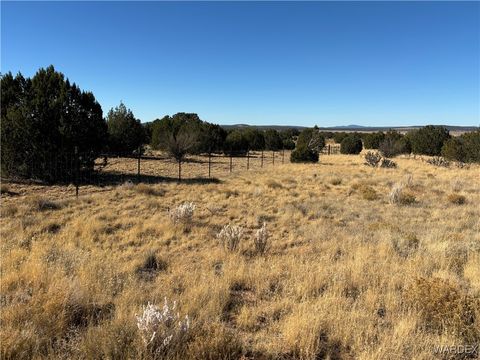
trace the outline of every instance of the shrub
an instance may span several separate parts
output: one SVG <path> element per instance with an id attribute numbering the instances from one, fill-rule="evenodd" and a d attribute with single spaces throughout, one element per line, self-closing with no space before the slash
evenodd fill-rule
<path id="1" fill-rule="evenodd" d="M 361 185 L 363 186 L 360 186 L 359 190 L 362 195 L 362 198 L 366 200 L 372 201 L 377 199 L 378 197 L 376 192 L 371 186 L 365 185 Z"/>
<path id="2" fill-rule="evenodd" d="M 465 157 L 466 159 L 465 152 L 463 142 L 460 138 L 453 137 L 444 143 L 442 147 L 441 154 L 445 159 L 456 161 L 465 162 Z"/>
<path id="3" fill-rule="evenodd" d="M 336 143 L 341 144 L 341 143 L 345 137 L 346 138 L 350 134 L 343 132 L 336 132 L 333 134 L 333 138 L 335 142 Z"/>
<path id="4" fill-rule="evenodd" d="M 462 205 L 466 203 L 466 199 L 465 196 L 458 194 L 450 194 L 448 197 L 448 201 L 453 204 L 458 205 Z"/>
<path id="5" fill-rule="evenodd" d="M 380 162 L 382 158 L 382 157 L 379 153 L 370 151 L 368 151 L 365 155 L 365 157 L 366 165 L 374 167 L 378 167 L 377 166 Z"/>
<path id="6" fill-rule="evenodd" d="M 266 223 L 264 222 L 261 228 L 256 231 L 254 239 L 255 248 L 257 252 L 258 253 L 263 255 L 267 250 L 268 248 L 268 241 L 269 235 L 266 227 Z"/>
<path id="7" fill-rule="evenodd" d="M 419 278 L 406 290 L 405 297 L 408 303 L 418 311 L 422 321 L 422 325 L 426 330 L 436 334 L 446 333 L 459 337 L 467 343 L 477 343 L 480 337 L 480 328 L 479 324 L 480 318 L 480 299 L 466 293 L 456 285 L 447 280 L 436 278 Z"/>
<path id="8" fill-rule="evenodd" d="M 396 156 L 400 154 L 409 153 L 411 152 L 411 147 L 408 138 L 396 132 L 388 132 L 386 135 L 384 140 L 380 143 L 379 147 L 379 151 L 386 157 L 391 157 Z"/>
<path id="9" fill-rule="evenodd" d="M 380 163 L 380 167 L 383 168 L 396 168 L 397 166 L 397 164 L 393 161 L 389 159 L 383 157 Z"/>
<path id="10" fill-rule="evenodd" d="M 291 152 L 290 161 L 293 163 L 314 163 L 318 162 L 319 158 L 319 153 L 309 149 L 305 146 L 300 146 L 302 147 L 298 147 L 293 151 Z"/>
<path id="11" fill-rule="evenodd" d="M 463 143 L 465 154 L 465 162 L 480 162 L 480 130 L 477 131 L 466 133 L 461 136 Z"/>
<path id="12" fill-rule="evenodd" d="M 480 162 L 480 131 L 476 131 L 474 132 L 466 133 L 459 137 L 453 137 L 445 142 L 442 148 L 441 152 L 442 156 L 449 160 L 461 162 Z"/>
<path id="13" fill-rule="evenodd" d="M 222 229 L 217 235 L 217 238 L 225 249 L 231 251 L 236 251 L 238 248 L 240 242 L 243 235 L 243 228 L 235 225 L 227 224 Z"/>
<path id="14" fill-rule="evenodd" d="M 180 223 L 186 226 L 190 226 L 192 221 L 194 211 L 196 207 L 194 203 L 190 202 L 186 202 L 168 211 L 169 216 L 172 222 L 176 224 Z"/>
<path id="15" fill-rule="evenodd" d="M 178 312 L 176 312 L 176 301 L 170 307 L 166 298 L 162 309 L 155 305 L 148 303 L 148 305 L 143 307 L 143 313 L 135 316 L 137 320 L 137 326 L 143 341 L 149 350 L 157 354 L 166 351 L 169 347 L 173 347 L 179 344 L 190 328 L 190 322 L 187 314 L 184 320 L 180 319 Z"/>
<path id="16" fill-rule="evenodd" d="M 340 151 L 343 154 L 359 154 L 362 150 L 362 142 L 360 137 L 356 134 L 350 134 L 342 140 L 341 144 Z"/>
<path id="17" fill-rule="evenodd" d="M 380 145 L 384 140 L 386 135 L 382 132 L 377 132 L 375 133 L 370 133 L 365 136 L 364 141 L 364 145 L 366 149 L 378 149 Z"/>
<path id="18" fill-rule="evenodd" d="M 416 200 L 414 196 L 412 194 L 404 192 L 404 186 L 401 184 L 396 184 L 392 189 L 389 195 L 389 202 L 392 204 L 397 204 L 408 205 L 414 203 Z"/>
<path id="19" fill-rule="evenodd" d="M 441 126 L 436 126 L 428 125 L 428 126 L 415 130 L 411 131 L 408 135 L 412 147 L 412 151 L 416 154 L 420 154 L 434 156 L 440 156 L 443 144 L 450 138 L 449 131 L 445 127 Z"/>
<path id="20" fill-rule="evenodd" d="M 430 159 L 425 160 L 427 161 L 426 162 L 432 165 L 440 167 L 449 167 L 451 163 L 444 158 L 440 157 L 434 157 Z"/>
<path id="21" fill-rule="evenodd" d="M 149 252 L 146 256 L 142 263 L 138 267 L 137 265 L 136 271 L 140 278 L 144 279 L 149 280 L 154 276 L 157 271 L 163 271 L 167 269 L 167 264 L 164 260 L 160 259 L 152 252 Z"/>

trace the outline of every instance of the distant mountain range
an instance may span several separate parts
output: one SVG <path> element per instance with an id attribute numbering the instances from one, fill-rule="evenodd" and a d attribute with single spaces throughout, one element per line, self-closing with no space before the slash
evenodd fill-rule
<path id="1" fill-rule="evenodd" d="M 376 127 L 372 127 L 357 125 L 345 125 L 347 126 L 323 127 L 318 127 L 322 131 L 339 131 L 354 132 L 352 131 L 361 132 L 371 132 L 382 131 L 395 130 L 401 132 L 405 132 L 410 130 L 417 129 L 424 126 L 394 126 Z M 283 125 L 258 125 L 238 124 L 233 125 L 220 125 L 225 129 L 231 129 L 252 128 L 262 130 L 271 129 L 280 130 L 278 131 L 294 128 L 300 130 L 304 129 L 307 127 L 293 125 L 289 126 Z M 460 126 L 440 125 L 446 127 L 449 131 L 453 131 L 468 132 L 473 131 L 480 130 L 480 127 L 468 126 Z"/>

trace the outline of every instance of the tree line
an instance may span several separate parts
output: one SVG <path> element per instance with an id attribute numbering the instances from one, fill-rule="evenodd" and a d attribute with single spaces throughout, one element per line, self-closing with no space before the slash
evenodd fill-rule
<path id="1" fill-rule="evenodd" d="M 264 131 L 250 128 L 227 131 L 220 126 L 203 121 L 195 113 L 179 113 L 144 124 L 121 102 L 117 107 L 110 109 L 105 118 L 100 105 L 91 92 L 81 90 L 79 86 L 71 82 L 53 66 L 38 70 L 32 78 L 26 78 L 20 73 L 14 76 L 9 72 L 1 76 L 1 167 L 3 175 L 25 178 L 34 178 L 52 182 L 70 175 L 74 170 L 72 156 L 75 152 L 82 155 L 75 158 L 81 170 L 86 171 L 93 169 L 95 159 L 102 153 L 126 156 L 136 154 L 143 151 L 144 145 L 150 145 L 152 149 L 164 150 L 180 163 L 186 154 L 193 154 L 219 152 L 235 156 L 242 155 L 252 150 L 270 150 L 293 149 L 298 131 L 294 129 L 279 132 L 272 129 Z"/>
<path id="2" fill-rule="evenodd" d="M 72 83 L 50 65 L 47 69 L 40 68 L 32 78 L 26 78 L 21 74 L 14 76 L 10 73 L 1 76 L 1 166 L 3 175 L 55 181 L 73 171 L 71 155 L 76 151 L 83 156 L 75 158 L 82 170 L 92 170 L 96 158 L 103 152 L 118 155 L 133 155 L 143 151 L 143 146 L 149 144 L 151 148 L 165 151 L 180 164 L 187 154 L 214 153 L 223 153 L 233 156 L 245 155 L 249 151 L 292 149 L 291 162 L 317 162 L 321 151 L 328 138 L 340 144 L 341 154 L 359 154 L 363 148 L 379 150 L 387 157 L 408 153 L 443 156 L 449 159 L 465 162 L 480 162 L 480 131 L 466 133 L 459 137 L 452 137 L 446 128 L 439 126 L 429 126 L 411 131 L 404 135 L 395 131 L 369 133 L 323 132 L 317 127 L 305 129 L 301 132 L 294 128 L 282 131 L 270 129 L 264 131 L 253 128 L 241 128 L 228 131 L 218 125 L 201 120 L 196 113 L 179 113 L 142 124 L 123 103 L 109 110 L 106 117 L 103 116 L 102 108 L 91 92 L 81 90 L 78 85 Z"/>

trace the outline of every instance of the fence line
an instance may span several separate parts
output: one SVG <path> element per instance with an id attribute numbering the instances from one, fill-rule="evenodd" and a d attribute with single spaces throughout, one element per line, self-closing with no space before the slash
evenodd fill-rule
<path id="1" fill-rule="evenodd" d="M 33 161 L 30 165 L 27 176 L 32 181 L 40 180 L 45 183 L 69 185 L 73 184 L 75 188 L 75 194 L 78 198 L 81 186 L 88 185 L 104 186 L 121 184 L 128 181 L 137 183 L 144 182 L 150 183 L 170 181 L 203 182 L 218 181 L 218 177 L 226 176 L 238 169 L 261 169 L 268 166 L 274 166 L 290 162 L 290 151 L 251 151 L 227 154 L 211 153 L 187 157 L 180 163 L 164 156 L 142 155 L 140 151 L 133 155 L 121 156 L 110 154 L 101 154 L 96 158 L 90 153 L 79 153 L 77 148 L 72 154 L 61 154 L 47 158 L 45 156 L 38 161 Z M 339 153 L 339 146 L 331 145 L 326 145 L 320 153 L 326 155 Z M 182 179 L 182 174 L 187 174 L 185 179 Z M 14 182 L 16 179 L 6 179 Z"/>

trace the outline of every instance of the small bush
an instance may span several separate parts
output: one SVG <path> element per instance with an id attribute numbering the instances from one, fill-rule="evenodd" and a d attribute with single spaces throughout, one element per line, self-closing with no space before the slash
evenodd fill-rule
<path id="1" fill-rule="evenodd" d="M 466 203 L 466 199 L 465 196 L 458 194 L 450 194 L 448 197 L 448 201 L 453 204 L 458 205 L 462 205 Z"/>
<path id="2" fill-rule="evenodd" d="M 396 184 L 392 189 L 389 195 L 389 201 L 391 204 L 395 204 L 408 205 L 415 203 L 416 199 L 414 195 L 406 192 L 404 190 L 404 186 L 401 184 Z"/>
<path id="3" fill-rule="evenodd" d="M 342 183 L 342 179 L 338 177 L 334 177 L 336 178 L 331 179 L 330 183 L 335 186 L 340 185 Z"/>
<path id="4" fill-rule="evenodd" d="M 382 158 L 382 159 L 379 166 L 382 168 L 396 168 L 397 166 L 397 164 L 393 161 L 389 159 L 385 158 Z"/>
<path id="5" fill-rule="evenodd" d="M 365 155 L 365 159 L 366 163 L 365 164 L 372 167 L 377 167 L 382 159 L 382 157 L 379 153 L 371 151 L 368 151 Z"/>
<path id="6" fill-rule="evenodd" d="M 375 200 L 379 197 L 378 196 L 376 192 L 371 186 L 368 186 L 364 185 L 366 186 L 361 186 L 359 189 L 362 195 L 362 198 L 366 200 L 371 201 Z"/>
<path id="7" fill-rule="evenodd" d="M 444 158 L 440 157 L 434 157 L 430 159 L 425 160 L 427 161 L 426 162 L 432 165 L 440 167 L 449 167 L 451 163 Z"/>
<path id="8" fill-rule="evenodd" d="M 479 341 L 480 337 L 480 299 L 464 292 L 457 286 L 449 281 L 438 278 L 418 278 L 406 291 L 405 298 L 409 304 L 419 312 L 423 326 L 426 330 L 436 334 L 450 334 L 462 338 L 466 343 L 473 344 Z"/>
<path id="9" fill-rule="evenodd" d="M 340 152 L 343 154 L 359 154 L 362 150 L 363 147 L 361 138 L 358 135 L 354 134 L 350 134 L 342 140 L 340 148 Z"/>
<path id="10" fill-rule="evenodd" d="M 264 222 L 261 228 L 257 230 L 254 239 L 255 248 L 257 252 L 258 253 L 264 255 L 268 248 L 268 241 L 269 235 L 266 227 L 266 223 Z"/>
<path id="11" fill-rule="evenodd" d="M 38 197 L 33 197 L 35 198 L 31 199 L 30 205 L 32 209 L 33 210 L 37 211 L 58 210 L 62 208 L 62 205 L 59 203 L 51 200 Z"/>
<path id="12" fill-rule="evenodd" d="M 194 211 L 196 207 L 192 202 L 187 202 L 180 205 L 175 208 L 168 211 L 169 216 L 174 225 L 181 223 L 185 226 L 190 226 L 193 218 Z"/>
<path id="13" fill-rule="evenodd" d="M 395 252 L 401 257 L 406 258 L 410 256 L 416 252 L 419 246 L 420 240 L 413 234 L 409 234 L 399 238 L 395 238 L 392 242 L 392 246 Z"/>
<path id="14" fill-rule="evenodd" d="M 217 235 L 217 238 L 225 249 L 233 252 L 237 250 L 243 235 L 243 228 L 235 225 L 227 224 L 222 229 Z"/>
<path id="15" fill-rule="evenodd" d="M 146 256 L 143 262 L 137 267 L 136 271 L 139 277 L 146 280 L 150 280 L 154 277 L 156 272 L 163 271 L 167 269 L 167 264 L 164 260 L 160 259 L 152 252 L 149 252 Z"/>
<path id="16" fill-rule="evenodd" d="M 319 158 L 319 154 L 316 151 L 309 149 L 305 146 L 301 146 L 292 151 L 291 154 L 290 159 L 292 163 L 314 163 L 318 162 Z"/>
<path id="17" fill-rule="evenodd" d="M 143 313 L 135 316 L 137 320 L 137 326 L 145 346 L 152 352 L 158 354 L 167 351 L 170 347 L 174 347 L 180 345 L 190 327 L 190 322 L 187 314 L 184 320 L 181 320 L 179 315 L 176 311 L 176 301 L 170 307 L 166 298 L 162 309 L 152 304 L 148 303 L 148 305 L 143 307 Z"/>

